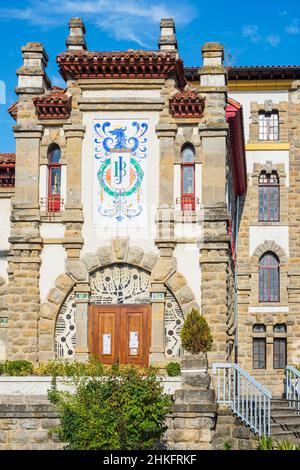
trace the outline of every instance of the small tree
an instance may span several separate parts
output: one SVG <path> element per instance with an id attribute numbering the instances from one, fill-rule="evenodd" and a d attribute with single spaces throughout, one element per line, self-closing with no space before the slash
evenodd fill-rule
<path id="1" fill-rule="evenodd" d="M 193 354 L 197 354 L 211 350 L 212 346 L 213 340 L 209 327 L 205 318 L 200 315 L 199 311 L 193 308 L 189 314 L 188 314 L 183 326 L 181 333 L 181 339 L 183 348 L 187 351 Z"/>
<path id="2" fill-rule="evenodd" d="M 74 377 L 75 394 L 57 391 L 54 381 L 48 394 L 50 401 L 58 406 L 60 413 L 60 425 L 51 431 L 57 433 L 60 440 L 67 443 L 66 450 L 142 450 L 153 449 L 162 437 L 167 428 L 165 423 L 166 415 L 170 411 L 171 401 L 169 396 L 164 395 L 162 385 L 158 380 L 154 369 L 147 369 L 141 370 L 133 366 L 127 366 L 123 368 L 113 367 L 102 378 L 96 377 Z"/>

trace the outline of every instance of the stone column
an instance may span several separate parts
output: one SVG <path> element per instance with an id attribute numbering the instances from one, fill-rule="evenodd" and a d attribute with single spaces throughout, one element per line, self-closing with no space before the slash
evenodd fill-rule
<path id="1" fill-rule="evenodd" d="M 65 223 L 65 246 L 67 253 L 67 258 L 79 258 L 82 245 L 83 244 L 82 231 L 83 216 L 81 199 L 82 183 L 81 175 L 82 169 L 82 142 L 85 130 L 85 126 L 79 125 L 65 125 L 64 128 L 67 145 L 66 155 L 67 163 L 67 185 L 65 209 L 62 216 Z"/>
<path id="2" fill-rule="evenodd" d="M 165 361 L 165 340 L 164 321 L 165 299 L 166 288 L 163 284 L 153 283 L 150 290 L 151 300 L 151 336 L 150 359 L 150 364 L 163 364 Z"/>
<path id="3" fill-rule="evenodd" d="M 40 255 L 42 248 L 42 242 L 39 229 L 40 222 L 39 203 L 39 169 L 40 147 L 43 128 L 38 123 L 32 98 L 38 94 L 43 94 L 50 85 L 45 70 L 48 60 L 47 55 L 42 45 L 38 43 L 30 43 L 22 48 L 24 64 L 17 72 L 19 79 L 16 91 L 19 97 L 18 104 L 17 123 L 14 129 L 16 141 L 16 157 L 15 196 L 12 202 L 11 231 L 10 241 L 11 246 L 8 258 L 9 266 L 9 280 L 7 300 L 8 316 L 7 355 L 9 359 L 26 359 L 35 362 L 37 358 L 38 348 L 37 338 L 38 332 L 38 314 L 40 306 L 39 275 L 41 260 Z"/>
<path id="4" fill-rule="evenodd" d="M 229 353 L 229 341 L 232 341 L 232 324 L 229 337 L 228 325 L 231 315 L 232 303 L 230 295 L 230 276 L 232 276 L 229 241 L 227 230 L 229 219 L 226 200 L 226 182 L 228 167 L 227 143 L 228 127 L 226 120 L 226 106 L 227 102 L 226 83 L 226 70 L 223 65 L 224 54 L 222 45 L 218 43 L 207 43 L 202 47 L 203 66 L 200 70 L 200 94 L 205 97 L 205 108 L 203 120 L 199 124 L 199 133 L 202 144 L 203 166 L 203 184 L 204 222 L 203 241 L 200 251 L 201 281 L 201 312 L 206 317 L 212 332 L 214 342 L 213 349 L 208 355 L 210 363 L 214 361 L 227 361 Z"/>
<path id="5" fill-rule="evenodd" d="M 70 33 L 66 41 L 66 43 L 68 50 L 86 50 L 87 48 L 85 37 L 86 29 L 83 20 L 80 18 L 71 18 L 69 22 L 69 25 Z"/>
<path id="6" fill-rule="evenodd" d="M 207 371 L 207 361 L 204 355 L 194 356 L 189 354 L 184 356 L 181 362 L 182 376 L 182 389 L 175 391 L 174 404 L 172 408 L 172 412 L 168 419 L 167 443 L 170 450 L 212 450 L 218 406 L 215 400 L 215 395 L 214 390 L 210 388 L 211 378 Z"/>
<path id="7" fill-rule="evenodd" d="M 161 123 L 156 126 L 156 132 L 159 139 L 160 147 L 159 176 L 159 206 L 157 212 L 157 244 L 160 250 L 164 248 L 169 251 L 168 256 L 172 256 L 172 250 L 174 247 L 174 141 L 177 129 L 176 124 Z"/>
<path id="8" fill-rule="evenodd" d="M 175 24 L 173 18 L 163 18 L 160 23 L 160 35 L 158 43 L 158 48 L 161 50 L 173 51 L 177 51 L 178 50 L 178 46 L 177 42 Z"/>
<path id="9" fill-rule="evenodd" d="M 76 338 L 75 359 L 82 362 L 87 361 L 89 356 L 88 343 L 88 320 L 89 298 L 90 289 L 89 284 L 77 284 L 74 290 L 75 292 L 76 314 L 75 312 Z"/>

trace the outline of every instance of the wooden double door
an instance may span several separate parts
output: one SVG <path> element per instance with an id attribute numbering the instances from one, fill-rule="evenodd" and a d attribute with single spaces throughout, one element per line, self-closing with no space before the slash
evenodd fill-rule
<path id="1" fill-rule="evenodd" d="M 94 305 L 90 305 L 89 314 L 89 347 L 90 353 L 98 357 L 101 362 L 107 364 L 134 364 L 146 366 L 149 362 L 149 355 L 151 340 L 150 305 Z"/>

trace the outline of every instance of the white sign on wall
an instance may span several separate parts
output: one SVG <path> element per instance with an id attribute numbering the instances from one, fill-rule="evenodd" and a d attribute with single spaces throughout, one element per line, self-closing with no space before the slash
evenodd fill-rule
<path id="1" fill-rule="evenodd" d="M 148 122 L 144 120 L 135 120 L 129 119 L 113 120 L 94 120 L 94 157 L 93 180 L 93 225 L 98 225 L 116 227 L 124 227 L 128 225 L 141 226 L 146 225 L 147 199 L 146 183 L 147 179 L 148 143 Z"/>

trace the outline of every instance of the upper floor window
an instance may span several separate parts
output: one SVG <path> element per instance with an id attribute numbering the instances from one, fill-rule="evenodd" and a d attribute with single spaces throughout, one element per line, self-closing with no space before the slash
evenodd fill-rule
<path id="1" fill-rule="evenodd" d="M 267 111 L 260 111 L 259 114 L 259 140 L 266 141 L 279 141 L 279 116 L 277 111 L 265 112 Z"/>
<path id="2" fill-rule="evenodd" d="M 196 202 L 195 193 L 195 150 L 193 144 L 187 144 L 183 146 L 182 151 L 181 177 L 181 210 L 195 210 L 195 200 Z"/>
<path id="3" fill-rule="evenodd" d="M 275 172 L 268 174 L 264 171 L 260 173 L 259 182 L 259 221 L 268 221 L 270 222 L 279 221 L 279 208 L 280 204 L 279 189 L 279 181 L 278 174 Z"/>
<path id="4" fill-rule="evenodd" d="M 259 302 L 275 302 L 279 301 L 279 260 L 275 254 L 271 252 L 267 252 L 260 258 L 259 265 Z"/>
<path id="5" fill-rule="evenodd" d="M 61 207 L 61 151 L 60 147 L 56 144 L 49 145 L 48 154 L 48 212 L 55 212 L 60 211 Z"/>

